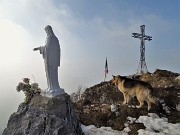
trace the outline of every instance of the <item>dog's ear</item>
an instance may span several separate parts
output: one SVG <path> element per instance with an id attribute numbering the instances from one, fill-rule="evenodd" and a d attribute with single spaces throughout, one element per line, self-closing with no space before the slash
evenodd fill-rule
<path id="1" fill-rule="evenodd" d="M 112 75 L 113 79 L 115 79 L 115 77 L 116 76 Z"/>

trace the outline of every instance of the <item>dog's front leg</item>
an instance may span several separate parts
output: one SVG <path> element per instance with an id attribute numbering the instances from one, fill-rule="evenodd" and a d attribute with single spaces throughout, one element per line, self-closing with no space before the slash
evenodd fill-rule
<path id="1" fill-rule="evenodd" d="M 125 93 L 123 93 L 124 99 L 123 105 L 125 105 L 127 102 L 127 94 Z"/>
<path id="2" fill-rule="evenodd" d="M 128 105 L 130 98 L 130 97 L 127 93 L 126 95 L 126 102 Z"/>

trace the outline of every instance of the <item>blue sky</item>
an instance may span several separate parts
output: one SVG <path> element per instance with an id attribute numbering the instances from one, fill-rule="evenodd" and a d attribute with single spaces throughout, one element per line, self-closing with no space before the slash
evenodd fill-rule
<path id="1" fill-rule="evenodd" d="M 52 26 L 56 35 L 60 41 L 62 54 L 61 61 L 61 66 L 59 69 L 59 79 L 60 85 L 67 93 L 71 93 L 77 89 L 81 84 L 84 88 L 97 84 L 104 80 L 105 59 L 108 58 L 109 73 L 107 79 L 110 80 L 112 74 L 130 75 L 135 73 L 139 64 L 140 52 L 140 40 L 131 37 L 131 33 L 136 32 L 140 32 L 140 25 L 146 25 L 145 34 L 152 36 L 152 41 L 146 41 L 146 63 L 149 71 L 152 72 L 158 68 L 180 73 L 180 27 L 179 23 L 180 15 L 180 4 L 179 0 L 153 0 L 149 1 L 145 0 L 73 0 L 15 0 L 0 0 L 0 60 L 1 64 L 0 69 L 0 76 L 4 79 L 0 79 L 0 90 L 2 94 L 0 96 L 0 108 L 4 108 L 1 112 L 0 118 L 2 121 L 0 127 L 3 127 L 11 113 L 17 109 L 18 104 L 22 102 L 24 97 L 23 93 L 17 93 L 15 89 L 16 85 L 21 81 L 23 77 L 29 77 L 33 83 L 32 74 L 42 89 L 46 89 L 46 82 L 43 59 L 39 53 L 31 51 L 33 48 L 44 45 L 46 36 L 44 28 L 48 24 Z"/>

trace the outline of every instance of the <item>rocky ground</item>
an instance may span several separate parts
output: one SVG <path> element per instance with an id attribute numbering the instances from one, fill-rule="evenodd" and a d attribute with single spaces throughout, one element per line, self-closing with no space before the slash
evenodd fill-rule
<path id="1" fill-rule="evenodd" d="M 167 133 L 173 133 L 175 128 L 176 133 L 180 132 L 179 130 L 180 124 L 176 125 L 171 123 L 180 123 L 180 74 L 164 70 L 157 69 L 154 73 L 148 73 L 141 75 L 128 76 L 128 77 L 136 79 L 145 81 L 151 84 L 154 90 L 153 94 L 157 97 L 159 101 L 159 105 L 154 105 L 150 111 L 148 112 L 147 106 L 146 102 L 143 108 L 139 109 L 135 108 L 138 104 L 136 97 L 131 100 L 128 105 L 122 105 L 123 100 L 123 96 L 121 92 L 109 81 L 98 84 L 86 89 L 81 95 L 79 90 L 78 93 L 71 95 L 72 104 L 70 101 L 70 96 L 66 94 L 51 98 L 44 97 L 37 93 L 29 100 L 29 102 L 20 104 L 18 110 L 10 116 L 7 126 L 2 135 L 9 135 L 14 134 L 23 135 L 25 134 L 32 135 L 36 134 L 41 135 L 50 135 L 48 134 L 57 135 L 83 135 L 82 131 L 80 127 L 81 122 L 83 129 L 89 128 L 88 125 L 95 125 L 97 127 L 101 127 L 97 134 L 103 134 L 102 129 L 104 129 L 103 126 L 112 128 L 105 129 L 108 133 L 109 129 L 117 134 L 124 134 L 135 135 L 139 132 L 145 133 L 147 131 L 143 130 L 148 127 L 143 123 L 137 121 L 142 121 L 150 119 L 147 115 L 151 115 L 155 118 L 159 118 L 159 115 L 163 120 L 158 119 L 154 119 L 155 121 L 150 120 L 152 126 L 155 122 L 156 127 L 154 130 L 152 127 L 151 131 L 158 133 L 162 130 Z M 163 129 L 159 126 L 157 126 L 163 122 Z M 111 129 L 122 131 L 118 133 Z M 167 125 L 168 121 L 170 123 L 171 124 Z M 137 130 L 142 129 L 141 132 Z M 166 130 L 168 128 L 171 130 Z M 73 97 L 76 95 L 76 98 Z M 93 126 L 89 127 L 94 128 Z M 157 122 L 161 121 L 161 123 Z"/>
<path id="2" fill-rule="evenodd" d="M 27 105 L 27 103 L 23 103 L 19 105 L 17 112 L 13 113 L 10 117 L 8 121 L 7 127 L 5 129 L 3 133 L 3 135 L 81 135 L 83 134 L 81 130 L 80 124 L 78 120 L 77 116 L 72 108 L 70 100 L 70 96 L 67 94 L 60 95 L 55 97 L 51 98 L 44 97 L 39 94 L 35 94 L 29 102 Z"/>
<path id="3" fill-rule="evenodd" d="M 111 127 L 116 130 L 122 131 L 126 126 L 127 122 L 130 130 L 129 134 L 132 135 L 137 134 L 138 129 L 143 129 L 146 127 L 140 123 L 135 123 L 131 122 L 128 118 L 130 117 L 138 119 L 141 115 L 142 116 L 148 115 L 148 113 L 157 113 L 160 117 L 164 117 L 168 118 L 168 122 L 173 123 L 180 123 L 180 114 L 178 106 L 180 103 L 180 73 L 174 73 L 169 71 L 157 69 L 156 72 L 143 74 L 144 75 L 131 76 L 129 77 L 145 81 L 149 83 L 153 86 L 154 90 L 154 95 L 159 99 L 160 105 L 155 107 L 155 104 L 149 112 L 148 112 L 146 103 L 143 108 L 139 109 L 136 108 L 136 105 L 138 105 L 137 99 L 135 98 L 130 101 L 129 105 L 122 105 L 123 100 L 123 96 L 121 92 L 113 85 L 112 85 L 110 81 L 101 83 L 94 86 L 86 89 L 81 96 L 80 100 L 73 102 L 73 107 L 77 113 L 80 119 L 80 123 L 86 125 L 95 125 L 96 127 L 100 127 L 104 126 L 107 127 Z M 113 105 L 117 106 L 117 112 L 112 110 Z"/>

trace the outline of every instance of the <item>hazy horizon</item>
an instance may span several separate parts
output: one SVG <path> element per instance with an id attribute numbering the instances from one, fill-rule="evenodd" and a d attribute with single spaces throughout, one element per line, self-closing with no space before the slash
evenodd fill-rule
<path id="1" fill-rule="evenodd" d="M 23 92 L 17 93 L 15 88 L 20 81 L 25 77 L 30 78 L 31 82 L 34 82 L 32 75 L 34 76 L 35 80 L 39 84 L 42 89 L 46 89 L 46 81 L 43 58 L 38 52 L 33 52 L 32 48 L 45 45 L 46 34 L 43 28 L 47 25 L 51 25 L 55 34 L 59 40 L 61 47 L 61 66 L 59 69 L 59 82 L 61 87 L 69 94 L 77 90 L 81 84 L 84 89 L 101 82 L 104 80 L 105 61 L 107 56 L 108 62 L 109 72 L 106 80 L 110 80 L 112 74 L 131 75 L 135 73 L 138 67 L 140 56 L 140 40 L 136 39 L 131 36 L 132 32 L 140 33 L 140 25 L 145 25 L 145 33 L 152 37 L 152 41 L 145 41 L 146 53 L 146 62 L 148 70 L 152 72 L 156 69 L 162 69 L 180 73 L 180 27 L 179 23 L 180 13 L 179 0 L 168 1 L 170 0 L 159 1 L 153 0 L 149 1 L 137 0 L 122 1 L 116 0 L 108 1 L 110 0 L 79 0 L 75 1 L 71 0 L 40 0 L 36 1 L 20 0 L 12 1 L 0 0 L 0 60 L 1 64 L 0 69 L 0 89 L 1 93 L 0 98 L 0 106 L 1 110 L 0 115 L 0 130 L 4 128 L 10 115 L 17 110 L 18 105 L 24 100 L 24 96 Z"/>

